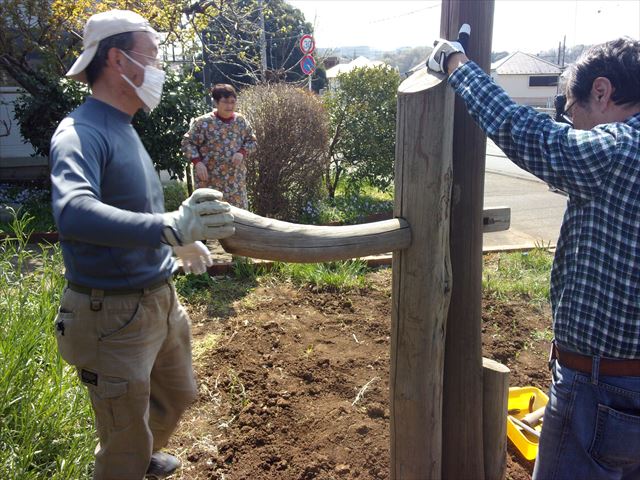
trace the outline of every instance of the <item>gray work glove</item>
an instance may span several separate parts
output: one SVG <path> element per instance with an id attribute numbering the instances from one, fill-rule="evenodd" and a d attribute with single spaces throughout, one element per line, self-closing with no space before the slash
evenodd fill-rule
<path id="1" fill-rule="evenodd" d="M 467 24 L 463 24 L 460 29 L 458 39 L 457 41 L 449 41 L 444 39 L 440 39 L 435 42 L 433 50 L 427 61 L 427 66 L 429 70 L 439 73 L 447 74 L 447 59 L 451 54 L 458 53 L 465 53 L 465 48 L 466 44 L 470 35 L 470 26 Z"/>
<path id="2" fill-rule="evenodd" d="M 230 211 L 230 205 L 222 200 L 222 193 L 216 190 L 207 188 L 202 188 L 194 191 L 190 197 L 181 204 L 179 210 L 163 214 L 164 221 L 163 242 L 175 247 L 189 244 L 204 239 L 219 239 L 229 237 L 235 233 L 235 228 L 233 224 L 234 218 Z"/>

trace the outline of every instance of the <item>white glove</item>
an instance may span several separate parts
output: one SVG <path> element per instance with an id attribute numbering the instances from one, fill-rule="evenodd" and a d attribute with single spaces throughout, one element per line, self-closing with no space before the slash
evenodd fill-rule
<path id="1" fill-rule="evenodd" d="M 182 246 L 203 239 L 219 239 L 228 237 L 235 233 L 235 228 L 233 224 L 234 218 L 230 211 L 230 204 L 220 201 L 222 195 L 219 191 L 207 188 L 202 188 L 194 191 L 192 195 L 182 203 L 178 211 L 163 214 L 164 219 L 163 241 L 172 246 Z"/>
<path id="2" fill-rule="evenodd" d="M 213 261 L 210 253 L 206 246 L 199 241 L 182 246 L 173 246 L 174 253 L 182 260 L 182 268 L 185 274 L 191 273 L 196 274 L 201 274 L 206 272 L 208 267 L 212 265 Z"/>
<path id="3" fill-rule="evenodd" d="M 450 41 L 443 39 L 437 40 L 433 50 L 427 61 L 427 66 L 429 70 L 439 73 L 447 74 L 447 59 L 451 54 L 458 53 L 465 53 L 465 50 L 462 44 L 467 42 L 470 34 L 470 26 L 467 24 L 463 24 L 460 29 L 459 36 L 457 41 Z"/>

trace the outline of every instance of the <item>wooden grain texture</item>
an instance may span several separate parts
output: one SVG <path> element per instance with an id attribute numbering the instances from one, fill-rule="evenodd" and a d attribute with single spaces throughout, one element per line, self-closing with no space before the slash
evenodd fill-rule
<path id="1" fill-rule="evenodd" d="M 509 375 L 510 371 L 506 366 L 487 358 L 482 358 L 483 370 L 483 408 L 482 412 L 484 453 L 484 464 L 485 480 L 503 480 L 506 470 L 506 460 L 507 438 L 506 428 L 508 404 Z"/>
<path id="2" fill-rule="evenodd" d="M 483 446 L 482 403 L 482 357 L 481 350 L 482 222 L 486 137 L 468 114 L 462 101 L 456 97 L 453 139 L 453 176 L 451 218 L 451 258 L 453 277 L 453 287 L 447 325 L 445 365 L 443 424 L 447 427 L 443 430 L 442 477 L 450 480 L 467 479 L 482 480 L 484 473 Z M 441 37 L 456 39 L 461 24 L 468 23 L 471 27 L 471 35 L 467 55 L 487 72 L 490 66 L 490 58 L 494 4 L 493 0 L 442 0 Z"/>
<path id="3" fill-rule="evenodd" d="M 296 224 L 262 217 L 236 207 L 232 207 L 236 232 L 233 236 L 219 241 L 226 252 L 258 259 L 305 263 L 309 263 L 348 259 L 389 252 L 408 247 L 411 242 L 411 232 L 408 224 L 405 220 L 397 218 L 389 220 L 349 226 L 317 226 Z"/>
<path id="4" fill-rule="evenodd" d="M 441 471 L 442 405 L 442 384 L 445 338 L 445 327 L 451 285 L 449 257 L 449 213 L 450 205 L 453 92 L 442 79 L 422 70 L 401 84 L 399 88 L 397 118 L 394 215 L 408 220 L 412 231 L 412 245 L 408 248 L 393 254 L 392 322 L 390 391 L 391 399 L 391 479 L 438 479 Z"/>

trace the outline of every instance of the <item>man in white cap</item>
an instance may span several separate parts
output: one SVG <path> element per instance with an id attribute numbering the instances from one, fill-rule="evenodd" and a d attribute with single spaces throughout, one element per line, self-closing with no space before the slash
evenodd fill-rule
<path id="1" fill-rule="evenodd" d="M 165 72 L 158 68 L 158 42 L 156 32 L 144 18 L 130 11 L 113 10 L 92 16 L 84 27 L 84 50 L 66 75 L 91 86 L 92 96 L 61 122 L 52 139 L 50 154 L 53 209 L 64 257 L 67 283 L 56 320 L 56 336 L 61 357 L 76 367 L 81 382 L 89 389 L 100 443 L 96 449 L 94 479 L 104 480 L 162 478 L 172 474 L 181 463 L 176 458 L 159 450 L 166 445 L 181 415 L 197 395 L 191 359 L 190 320 L 179 302 L 171 278 L 176 267 L 171 248 L 194 273 L 203 273 L 210 262 L 209 252 L 199 240 L 224 238 L 234 233 L 233 218 L 219 191 L 199 188 L 176 212 L 164 213 L 163 191 L 151 160 L 130 122 L 137 109 L 151 110 L 159 104 Z"/>

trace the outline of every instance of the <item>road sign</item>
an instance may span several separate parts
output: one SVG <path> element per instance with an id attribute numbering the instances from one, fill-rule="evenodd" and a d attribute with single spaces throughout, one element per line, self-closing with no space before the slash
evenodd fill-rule
<path id="1" fill-rule="evenodd" d="M 307 75 L 312 75 L 316 68 L 316 63 L 314 59 L 311 55 L 307 54 L 307 55 L 303 56 L 301 60 L 300 61 L 300 66 L 303 73 Z"/>
<path id="2" fill-rule="evenodd" d="M 302 36 L 300 40 L 299 47 L 302 52 L 307 55 L 312 53 L 315 49 L 315 42 L 313 38 L 310 34 L 306 34 Z"/>

